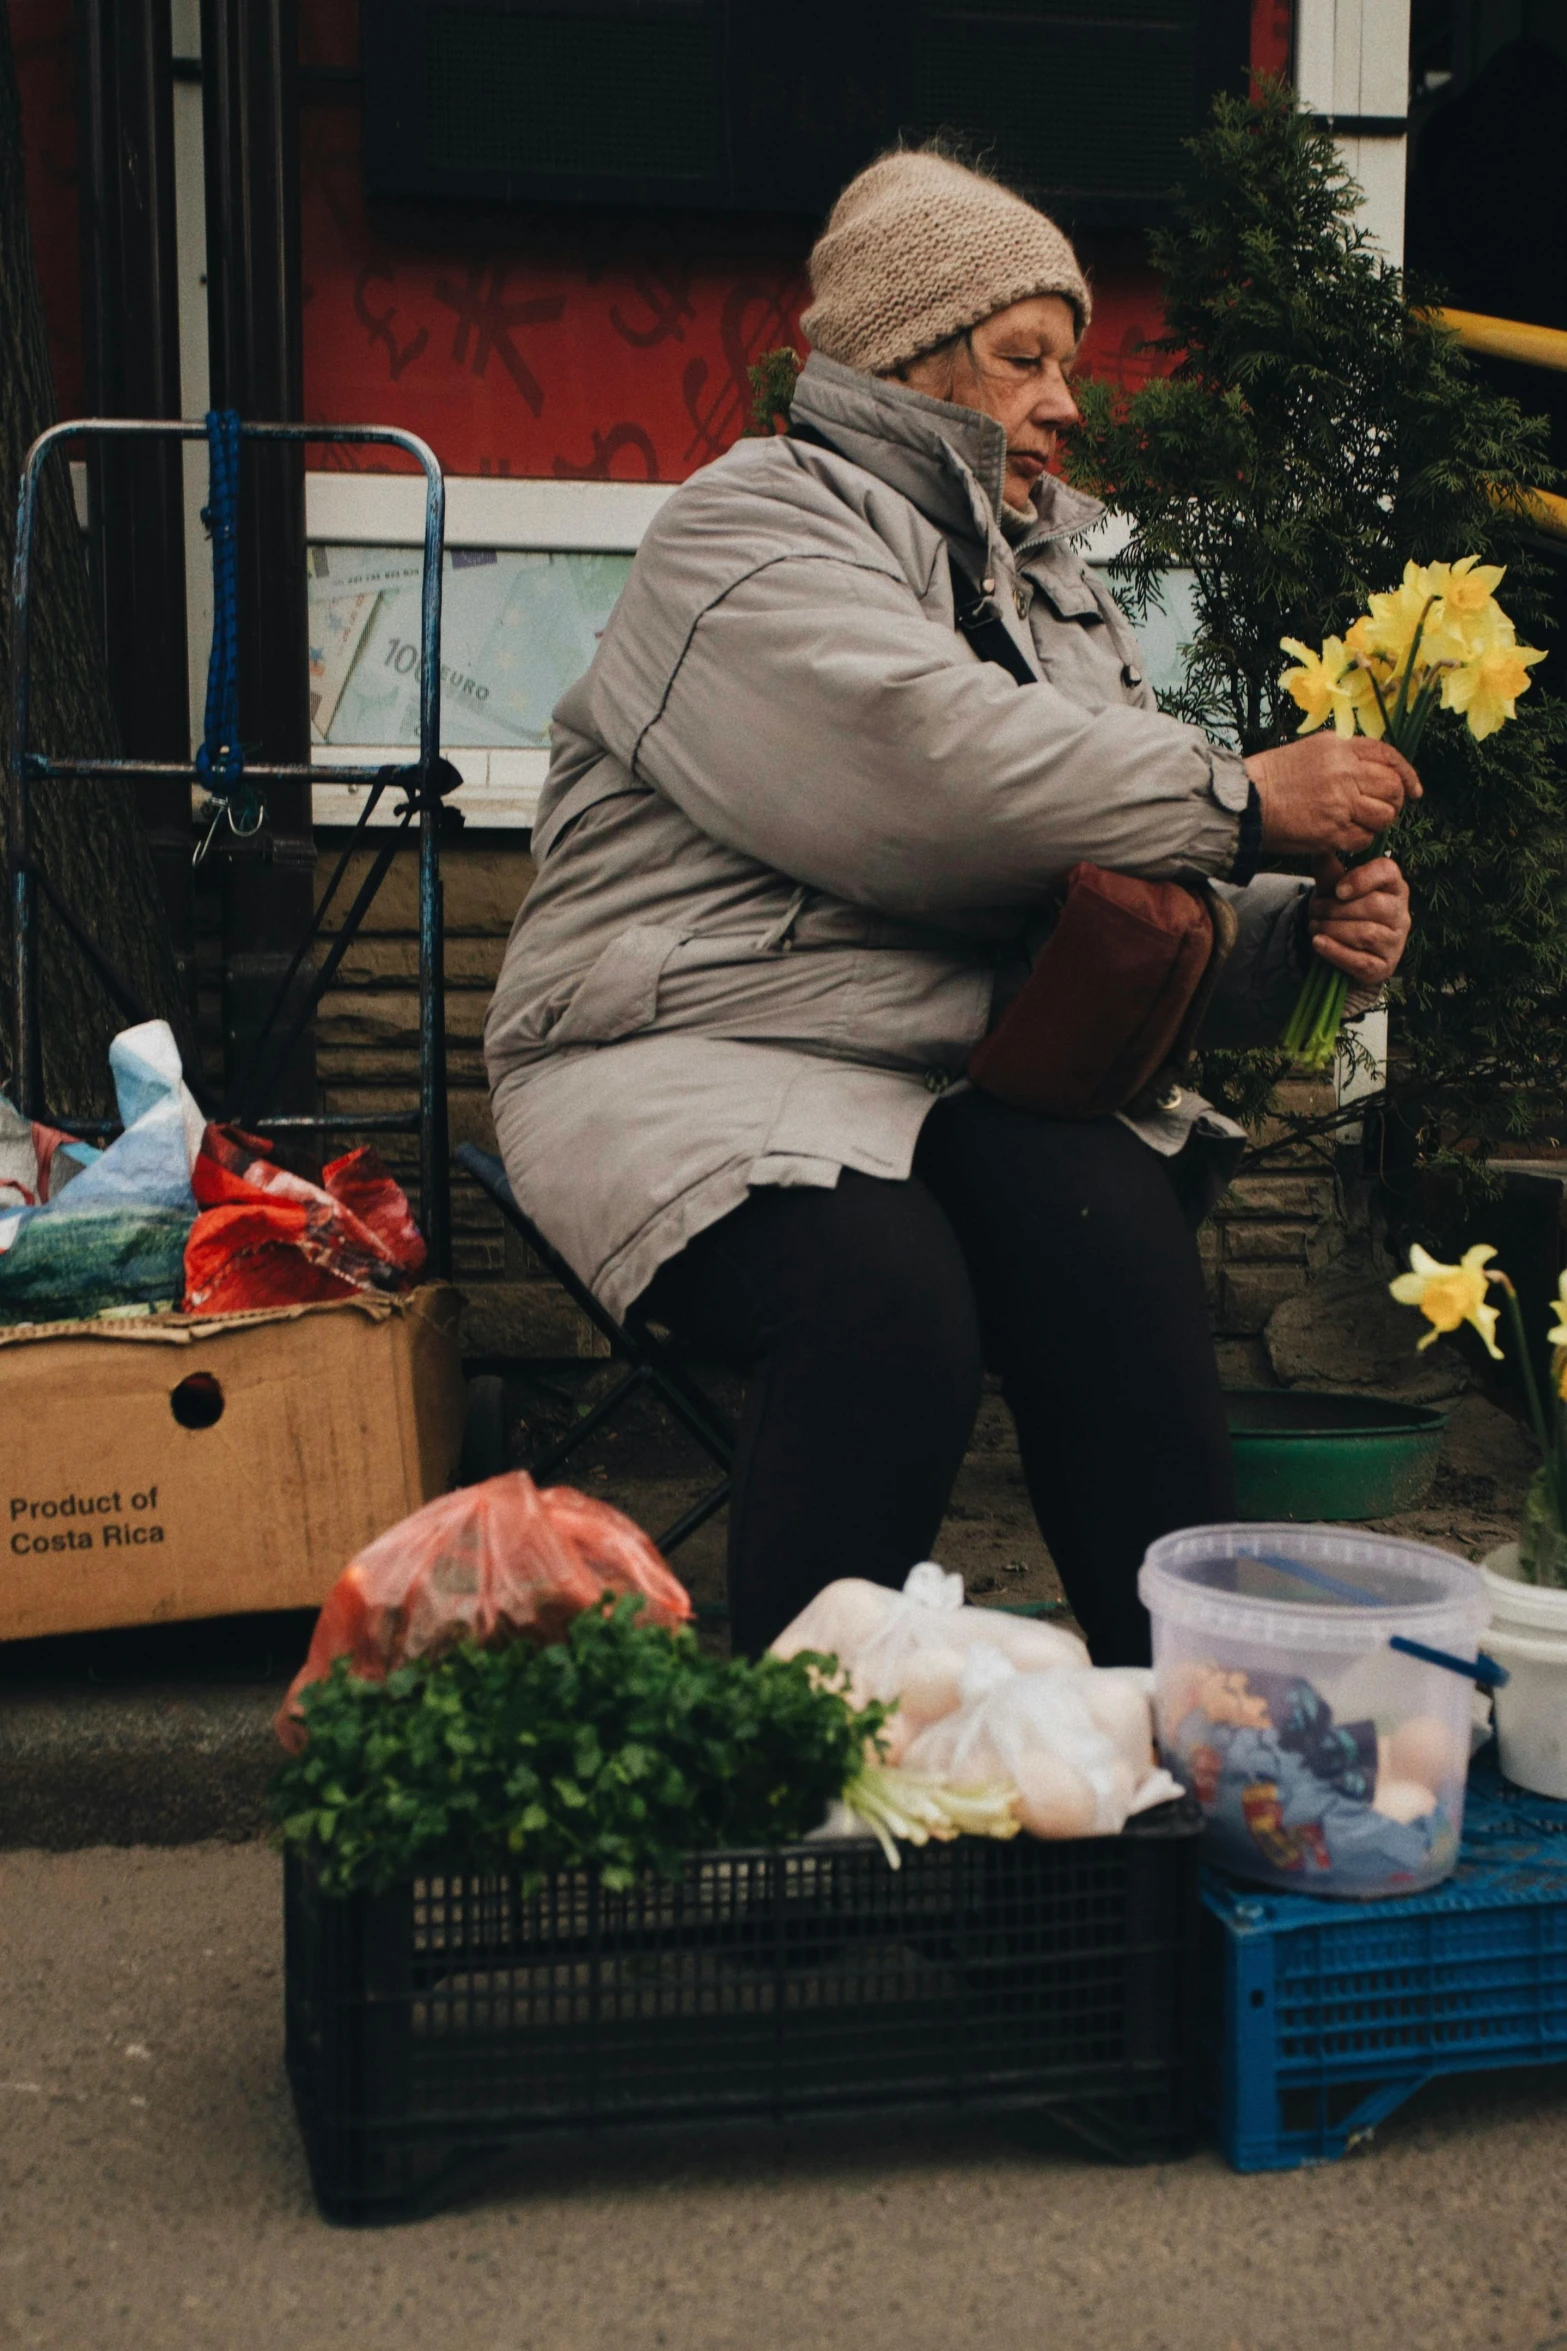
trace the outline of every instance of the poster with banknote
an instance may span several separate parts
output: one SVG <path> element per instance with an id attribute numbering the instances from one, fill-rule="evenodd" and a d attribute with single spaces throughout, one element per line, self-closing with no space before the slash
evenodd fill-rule
<path id="1" fill-rule="evenodd" d="M 551 709 L 568 686 L 586 669 L 631 565 L 628 553 L 454 550 L 445 555 L 441 652 L 441 739 L 448 746 L 546 747 Z M 412 549 L 318 546 L 311 549 L 309 580 L 311 702 L 314 739 L 336 745 L 408 745 L 419 739 L 421 557 Z"/>

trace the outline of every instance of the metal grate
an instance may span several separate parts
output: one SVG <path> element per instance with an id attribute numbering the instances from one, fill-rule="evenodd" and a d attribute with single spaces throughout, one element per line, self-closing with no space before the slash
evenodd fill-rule
<path id="1" fill-rule="evenodd" d="M 1186 2136 L 1198 1820 L 1179 1806 L 1119 1838 L 996 1846 L 977 1839 L 908 1854 L 895 1874 L 873 1844 L 693 1856 L 683 1878 L 610 1894 L 588 1873 L 561 1873 L 526 1897 L 514 1877 L 430 1874 L 384 1900 L 330 1901 L 296 1860 L 288 1870 L 289 2061 L 319 2196 L 329 2212 L 394 2208 L 435 2179 L 454 2154 L 561 2127 L 986 2103 L 1051 2107 L 1119 2154 L 1172 2153 Z"/>
<path id="2" fill-rule="evenodd" d="M 1090 8 L 1071 0 L 978 0 L 967 6 L 948 1 L 925 14 L 917 52 L 917 103 L 921 122 L 955 135 L 1003 177 L 1033 195 L 1163 196 L 1180 173 L 1180 142 L 1198 127 L 1197 0 L 1165 0 L 1165 5 Z"/>
<path id="3" fill-rule="evenodd" d="M 1197 127 L 1216 88 L 1244 86 L 1249 0 L 857 0 L 797 0 L 787 21 L 751 0 L 378 0 L 363 13 L 367 187 L 375 198 L 417 193 L 502 201 L 621 203 L 822 214 L 849 178 L 878 152 L 907 134 L 944 130 L 1078 222 L 1156 218 L 1180 169 L 1180 141 Z"/>
<path id="4" fill-rule="evenodd" d="M 511 174 L 703 180 L 718 172 L 723 151 L 719 32 L 713 18 L 687 7 L 563 14 L 513 14 L 472 7 L 433 9 L 425 21 L 426 159 L 440 169 Z"/>

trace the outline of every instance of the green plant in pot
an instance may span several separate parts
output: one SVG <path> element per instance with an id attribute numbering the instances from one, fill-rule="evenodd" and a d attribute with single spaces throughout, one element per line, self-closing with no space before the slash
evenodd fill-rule
<path id="1" fill-rule="evenodd" d="M 1519 1542 L 1519 1574 L 1524 1581 L 1567 1592 L 1567 1275 L 1563 1275 L 1558 1284 L 1557 1319 L 1546 1335 L 1554 1350 L 1551 1369 L 1552 1387 L 1549 1408 L 1553 1423 L 1547 1436 L 1537 1383 L 1531 1371 L 1526 1374 L 1543 1461 L 1529 1487 Z M 1520 1340 L 1520 1355 L 1527 1363 L 1527 1351 Z"/>
<path id="2" fill-rule="evenodd" d="M 1543 1396 L 1534 1372 L 1517 1291 L 1505 1272 L 1491 1263 L 1495 1251 L 1483 1242 L 1468 1249 L 1457 1265 L 1442 1264 L 1416 1245 L 1409 1269 L 1390 1284 L 1395 1300 L 1418 1307 L 1432 1327 L 1419 1344 L 1424 1347 L 1466 1323 L 1477 1330 L 1493 1360 L 1503 1357 L 1495 1334 L 1501 1310 L 1489 1300 L 1494 1285 L 1504 1296 L 1541 1461 L 1527 1493 L 1518 1541 L 1491 1553 L 1481 1568 L 1493 1612 L 1487 1646 L 1507 1669 L 1510 1679 L 1495 1694 L 1496 1727 L 1502 1768 L 1507 1777 L 1536 1792 L 1567 1799 L 1567 1274 L 1559 1282 L 1556 1321 L 1547 1335 L 1554 1349 L 1551 1390 Z"/>

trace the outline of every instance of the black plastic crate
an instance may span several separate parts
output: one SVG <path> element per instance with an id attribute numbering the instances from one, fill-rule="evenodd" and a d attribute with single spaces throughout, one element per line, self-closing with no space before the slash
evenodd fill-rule
<path id="1" fill-rule="evenodd" d="M 311 1864 L 290 1855 L 285 1877 L 288 2066 L 319 2203 L 334 2220 L 392 2219 L 428 2201 L 457 2162 L 555 2129 L 987 2106 L 1047 2109 L 1111 2155 L 1138 2161 L 1184 2153 L 1192 2138 L 1201 1815 L 1189 1801 L 1134 1820 L 1121 1836 L 1052 1843 L 971 1839 L 906 1851 L 896 1873 L 873 1841 L 694 1855 L 678 1882 L 647 1875 L 630 1892 L 606 1892 L 592 1873 L 560 1873 L 525 1897 L 518 1876 L 427 1873 L 383 1897 L 324 1895 Z"/>

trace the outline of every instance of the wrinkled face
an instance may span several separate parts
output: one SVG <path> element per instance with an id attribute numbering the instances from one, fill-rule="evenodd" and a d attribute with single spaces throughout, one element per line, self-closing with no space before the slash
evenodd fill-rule
<path id="1" fill-rule="evenodd" d="M 900 372 L 900 379 L 926 395 L 978 410 L 998 420 L 1007 435 L 1007 458 L 1004 493 L 1008 505 L 1028 510 L 1035 488 L 1055 454 L 1060 433 L 1081 421 L 1067 381 L 1078 351 L 1075 312 L 1064 296 L 1042 295 L 1023 300 L 993 315 L 952 343 L 913 362 Z"/>

